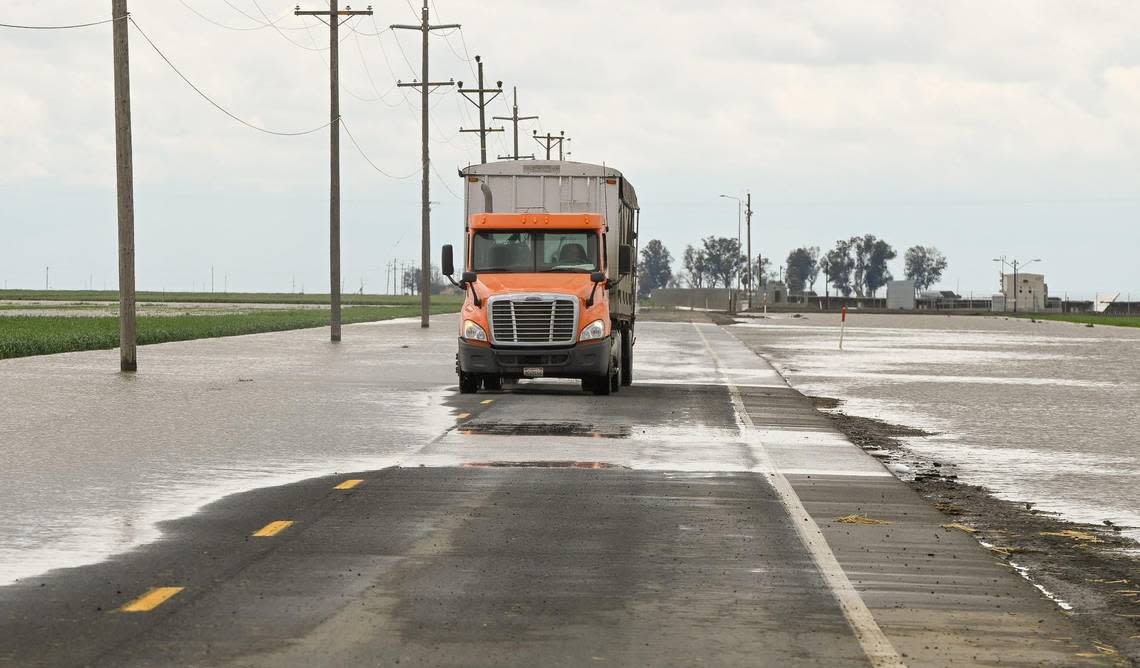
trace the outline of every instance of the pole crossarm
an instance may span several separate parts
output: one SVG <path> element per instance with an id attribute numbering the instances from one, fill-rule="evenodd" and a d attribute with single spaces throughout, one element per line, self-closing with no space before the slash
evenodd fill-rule
<path id="1" fill-rule="evenodd" d="M 570 140 L 565 135 L 565 131 L 560 131 L 560 135 L 554 135 L 549 133 L 545 135 L 538 135 L 537 130 L 533 132 L 534 138 L 546 150 L 546 159 L 550 161 L 553 148 L 557 146 L 559 154 L 559 160 L 563 160 L 564 150 L 564 142 Z"/>
<path id="2" fill-rule="evenodd" d="M 475 60 L 477 67 L 477 84 L 475 88 L 465 88 L 462 81 L 458 82 L 458 92 L 478 109 L 479 125 L 478 129 L 468 129 L 460 128 L 459 132 L 478 132 L 480 137 L 480 155 L 482 164 L 487 162 L 487 134 L 491 132 L 503 132 L 504 128 L 489 128 L 486 123 L 486 107 L 503 92 L 502 81 L 496 81 L 496 88 L 491 88 L 486 86 L 484 82 L 484 65 L 480 55 L 476 55 Z"/>
<path id="3" fill-rule="evenodd" d="M 518 110 L 517 87 L 513 87 L 512 92 L 513 96 L 512 115 L 508 117 L 493 116 L 491 120 L 496 120 L 511 121 L 513 128 L 513 155 L 503 156 L 497 158 L 501 160 L 506 159 L 517 160 L 526 158 L 529 159 L 534 159 L 534 155 L 526 156 L 520 155 L 519 150 L 519 122 L 527 120 L 535 120 L 539 118 L 538 116 L 520 116 Z"/>

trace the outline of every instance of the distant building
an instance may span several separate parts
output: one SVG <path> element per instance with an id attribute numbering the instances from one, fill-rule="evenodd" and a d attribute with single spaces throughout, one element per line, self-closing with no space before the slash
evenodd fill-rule
<path id="1" fill-rule="evenodd" d="M 1048 287 L 1042 274 L 1020 273 L 1016 274 L 1016 284 L 1014 274 L 1008 273 L 1002 276 L 1002 297 L 999 309 L 999 298 L 995 295 L 993 310 L 1000 311 L 1039 312 L 1044 311 L 1048 303 Z"/>
<path id="2" fill-rule="evenodd" d="M 887 310 L 914 310 L 916 306 L 916 288 L 914 280 L 897 280 L 887 282 L 886 305 Z"/>

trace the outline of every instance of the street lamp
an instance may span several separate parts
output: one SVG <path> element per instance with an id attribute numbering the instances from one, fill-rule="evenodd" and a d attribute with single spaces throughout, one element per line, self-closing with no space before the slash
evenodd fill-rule
<path id="1" fill-rule="evenodd" d="M 1026 261 L 1013 260 L 1008 262 L 1004 255 L 999 258 L 994 258 L 993 262 L 998 262 L 1013 269 L 1013 287 L 1014 297 L 1013 312 L 1018 313 L 1018 300 L 1017 296 L 1018 286 L 1018 274 L 1019 270 L 1033 263 L 1043 261 L 1039 258 L 1037 258 Z M 1034 297 L 1033 304 L 1033 308 L 1036 308 L 1036 301 Z M 1004 273 L 1003 275 L 1003 294 L 1004 292 Z"/>
<path id="2" fill-rule="evenodd" d="M 739 197 L 723 194 L 718 197 L 735 200 L 738 205 L 738 252 L 741 247 L 741 223 L 743 200 Z M 750 263 L 750 258 L 749 257 L 746 262 L 746 271 Z M 738 273 L 737 280 L 738 278 L 738 290 L 740 286 L 740 277 Z"/>

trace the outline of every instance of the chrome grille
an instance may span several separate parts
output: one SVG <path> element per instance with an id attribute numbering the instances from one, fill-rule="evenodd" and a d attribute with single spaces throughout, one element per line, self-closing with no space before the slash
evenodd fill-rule
<path id="1" fill-rule="evenodd" d="M 575 342 L 577 331 L 577 303 L 573 298 L 565 296 L 533 295 L 509 295 L 493 298 L 490 302 L 490 313 L 492 344 L 523 345 L 571 344 Z"/>

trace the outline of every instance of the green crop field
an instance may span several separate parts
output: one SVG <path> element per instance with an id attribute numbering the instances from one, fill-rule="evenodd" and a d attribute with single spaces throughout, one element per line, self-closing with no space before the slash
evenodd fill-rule
<path id="1" fill-rule="evenodd" d="M 142 291 L 136 294 L 136 299 L 141 302 L 226 303 L 309 304 L 329 304 L 329 294 L 265 293 L 230 293 Z M 118 291 L 58 290 L 43 291 L 37 290 L 0 290 L 0 300 L 27 300 L 81 302 L 103 301 L 118 302 Z M 418 305 L 420 300 L 418 295 L 405 296 L 358 294 L 342 294 L 342 303 L 349 305 Z M 460 305 L 463 297 L 452 295 L 432 295 L 432 304 Z"/>
<path id="2" fill-rule="evenodd" d="M 328 309 L 282 309 L 238 312 L 232 314 L 139 316 L 138 321 L 138 341 L 140 345 L 177 341 L 327 326 L 330 318 Z M 0 359 L 86 350 L 108 349 L 118 347 L 118 319 L 114 317 L 0 316 Z M 419 315 L 419 305 L 399 306 L 350 306 L 343 309 L 343 323 L 348 324 Z M 432 313 L 458 312 L 459 303 L 437 303 L 433 301 Z"/>
<path id="3" fill-rule="evenodd" d="M 1026 319 L 1047 320 L 1068 322 L 1084 324 L 1111 326 L 1140 327 L 1140 316 L 1127 316 L 1096 314 L 1033 314 L 1016 316 Z"/>

